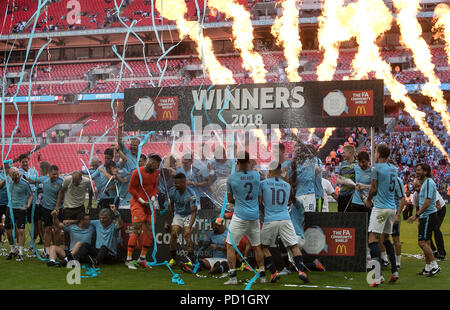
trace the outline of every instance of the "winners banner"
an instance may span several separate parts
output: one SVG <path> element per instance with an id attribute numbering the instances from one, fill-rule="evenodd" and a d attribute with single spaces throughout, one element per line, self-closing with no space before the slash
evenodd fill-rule
<path id="1" fill-rule="evenodd" d="M 280 128 L 314 128 L 337 127 L 383 127 L 384 115 L 384 85 L 382 80 L 363 80 L 359 81 L 338 81 L 224 85 L 204 86 L 187 86 L 152 88 L 138 88 L 124 89 L 124 108 L 125 130 L 132 131 L 175 130 L 174 126 L 184 124 L 190 127 L 195 120 L 195 127 L 199 128 L 199 123 L 204 125 L 215 124 L 232 129 L 244 129 L 249 126 L 254 126 L 258 128 L 262 126 L 276 125 Z"/>

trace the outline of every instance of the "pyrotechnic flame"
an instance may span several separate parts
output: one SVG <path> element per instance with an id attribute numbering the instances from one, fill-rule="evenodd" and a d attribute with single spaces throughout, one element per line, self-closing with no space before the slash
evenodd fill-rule
<path id="1" fill-rule="evenodd" d="M 260 139 L 260 143 L 266 147 L 268 146 L 267 136 L 266 135 L 263 129 L 255 129 L 253 130 L 255 137 L 256 137 Z"/>
<path id="2" fill-rule="evenodd" d="M 203 60 L 205 64 L 209 77 L 214 84 L 235 84 L 235 81 L 230 70 L 221 65 L 214 55 L 212 42 L 209 38 L 204 36 L 200 24 L 196 21 L 189 21 L 184 18 L 185 14 L 187 14 L 187 8 L 184 0 L 155 0 L 154 4 L 159 13 L 165 18 L 169 20 L 175 20 L 181 37 L 188 36 L 196 43 L 200 59 L 204 58 Z"/>
<path id="3" fill-rule="evenodd" d="M 418 68 L 428 80 L 422 88 L 422 94 L 431 98 L 431 104 L 434 110 L 441 114 L 443 123 L 450 135 L 450 115 L 447 110 L 447 106 L 441 86 L 441 82 L 435 73 L 435 67 L 432 61 L 432 55 L 428 45 L 422 36 L 422 29 L 416 17 L 420 9 L 420 0 L 394 0 L 393 2 L 398 12 L 397 19 L 397 23 L 400 27 L 402 45 L 412 51 L 414 60 Z"/>
<path id="4" fill-rule="evenodd" d="M 392 74 L 390 66 L 387 62 L 383 61 L 381 57 L 379 48 L 376 44 L 377 38 L 390 28 L 393 19 L 388 8 L 387 8 L 382 0 L 366 0 L 350 4 L 348 8 L 355 13 L 348 17 L 348 23 L 359 26 L 352 28 L 352 36 L 356 37 L 359 48 L 352 64 L 353 68 L 353 78 L 360 79 L 367 77 L 369 72 L 375 72 L 375 76 L 380 79 L 384 79 L 385 84 L 391 94 L 392 99 L 396 102 L 403 102 L 405 106 L 405 110 L 412 116 L 421 129 L 430 139 L 435 146 L 448 158 L 447 153 L 440 142 L 424 119 L 425 113 L 419 111 L 417 106 L 407 95 L 407 91 L 404 85 L 397 81 Z"/>
<path id="5" fill-rule="evenodd" d="M 332 135 L 334 131 L 337 128 L 331 127 L 330 128 L 326 128 L 324 135 L 323 139 L 322 137 L 322 142 L 318 149 L 319 150 L 324 146 Z"/>
<path id="6" fill-rule="evenodd" d="M 309 130 L 309 133 L 308 140 L 306 141 L 310 142 L 312 138 L 313 133 L 314 135 L 315 129 L 316 128 L 309 128 L 308 132 Z"/>
<path id="7" fill-rule="evenodd" d="M 298 82 L 302 80 L 298 72 L 300 65 L 299 57 L 302 49 L 299 32 L 299 24 L 298 20 L 299 14 L 299 10 L 297 7 L 297 1 L 300 5 L 301 0 L 286 0 L 282 2 L 283 9 L 282 16 L 276 18 L 271 29 L 271 33 L 276 39 L 277 44 L 284 47 L 284 54 L 288 65 L 285 70 L 289 81 L 292 82 Z"/>
<path id="8" fill-rule="evenodd" d="M 340 42 L 346 41 L 351 38 L 351 34 L 350 30 L 353 25 L 349 24 L 346 18 L 348 14 L 346 12 L 346 7 L 344 7 L 344 0 L 325 0 L 323 5 L 322 16 L 318 17 L 319 23 L 318 34 L 319 48 L 324 51 L 324 57 L 321 63 L 317 68 L 318 81 L 328 81 L 332 80 L 337 67 L 337 62 L 339 55 L 339 50 Z"/>
<path id="9" fill-rule="evenodd" d="M 258 53 L 254 51 L 253 38 L 254 40 L 253 32 L 253 28 L 249 12 L 240 4 L 235 2 L 235 0 L 208 0 L 208 6 L 212 9 L 214 8 L 222 12 L 229 18 L 233 19 L 232 31 L 234 40 L 234 47 L 239 50 L 240 50 L 243 63 L 243 68 L 250 72 L 250 75 L 256 83 L 262 83 L 266 82 L 266 78 L 267 71 L 264 67 L 263 57 Z"/>
<path id="10" fill-rule="evenodd" d="M 434 37 L 437 39 L 442 38 L 445 42 L 445 52 L 446 50 L 448 64 L 450 65 L 450 6 L 442 3 L 437 5 L 434 12 L 435 26 L 434 24 L 433 30 L 435 33 Z"/>

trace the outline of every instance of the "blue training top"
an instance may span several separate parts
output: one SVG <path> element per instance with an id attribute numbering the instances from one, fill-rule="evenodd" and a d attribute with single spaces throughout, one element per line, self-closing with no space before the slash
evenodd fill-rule
<path id="1" fill-rule="evenodd" d="M 261 182 L 260 191 L 260 196 L 262 197 L 264 206 L 264 222 L 280 221 L 285 220 L 289 220 L 290 218 L 288 210 L 288 203 L 291 187 L 288 183 L 277 177 L 278 178 L 270 178 L 265 180 Z"/>
<path id="2" fill-rule="evenodd" d="M 373 180 L 377 180 L 377 192 L 373 200 L 374 206 L 378 208 L 385 209 L 396 209 L 395 198 L 394 200 L 395 185 L 397 178 L 397 169 L 394 165 L 387 163 L 375 163 L 371 179 Z"/>
<path id="3" fill-rule="evenodd" d="M 246 171 L 239 170 L 232 174 L 227 181 L 227 192 L 234 195 L 235 203 L 234 215 L 243 220 L 251 221 L 259 219 L 259 206 L 258 197 L 260 189 L 260 174 L 256 171 L 252 170 Z"/>
<path id="4" fill-rule="evenodd" d="M 427 209 L 420 216 L 420 218 L 425 218 L 429 216 L 431 214 L 437 212 L 436 203 L 436 196 L 437 191 L 435 182 L 430 178 L 427 178 L 424 183 L 423 183 L 419 193 L 419 209 L 421 209 L 426 199 L 430 199 L 431 200 L 429 205 Z"/>

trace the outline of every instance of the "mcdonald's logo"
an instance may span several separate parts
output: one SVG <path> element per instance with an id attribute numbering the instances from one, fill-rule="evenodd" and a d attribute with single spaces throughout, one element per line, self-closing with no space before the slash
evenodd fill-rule
<path id="1" fill-rule="evenodd" d="M 347 249 L 345 245 L 341 244 L 339 245 L 337 245 L 336 250 L 336 254 L 347 254 Z"/>
<path id="2" fill-rule="evenodd" d="M 356 115 L 361 114 L 361 115 L 365 115 L 367 114 L 366 107 L 363 105 L 359 105 L 356 109 Z"/>
<path id="3" fill-rule="evenodd" d="M 162 119 L 164 120 L 168 120 L 172 119 L 172 111 L 168 110 L 164 111 Z"/>

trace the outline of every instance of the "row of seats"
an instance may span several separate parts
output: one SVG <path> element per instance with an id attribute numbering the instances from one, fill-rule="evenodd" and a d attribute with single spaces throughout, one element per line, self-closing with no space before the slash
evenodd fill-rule
<path id="1" fill-rule="evenodd" d="M 86 115 L 86 113 L 69 113 L 65 114 L 32 114 L 32 122 L 33 130 L 36 136 L 40 137 L 41 133 L 46 130 L 54 126 L 59 123 L 70 124 L 74 123 Z M 31 137 L 31 132 L 29 124 L 29 118 L 27 114 L 19 114 L 19 124 L 13 137 Z M 17 115 L 5 115 L 5 132 L 7 136 L 11 135 L 17 124 Z"/>
<path id="2" fill-rule="evenodd" d="M 31 96 L 47 95 L 80 94 L 84 89 L 88 93 L 115 93 L 118 82 L 109 81 L 105 82 L 98 82 L 96 87 L 88 88 L 88 82 L 79 82 L 61 81 L 60 83 L 48 84 L 40 84 L 32 83 Z M 186 77 L 168 78 L 163 78 L 160 86 L 164 87 L 179 86 L 189 86 L 210 85 L 212 82 L 208 77 L 204 78 L 201 76 L 199 77 L 187 80 Z M 396 75 L 396 79 L 401 83 L 416 84 L 418 82 L 422 83 L 426 81 L 423 75 L 420 71 L 404 71 Z M 122 92 L 127 88 L 151 87 L 150 82 L 146 80 L 142 81 L 125 81 L 123 79 L 117 92 Z M 436 72 L 438 77 L 442 83 L 446 83 L 450 82 L 450 70 Z M 302 81 L 317 81 L 317 73 L 300 73 Z M 29 92 L 29 87 L 28 83 L 22 83 L 17 96 L 28 96 Z M 5 89 L 5 97 L 11 97 L 17 92 L 17 85 L 13 84 Z M 236 83 L 243 84 L 254 84 L 253 79 L 249 77 L 235 77 Z M 267 82 L 281 82 L 286 81 L 286 78 L 281 79 L 281 75 L 275 75 L 267 76 Z M 334 73 L 334 80 L 342 80 L 350 74 Z M 152 82 L 157 86 L 160 79 L 156 75 Z M 374 78 L 374 74 L 370 74 L 368 78 Z"/>
<path id="3" fill-rule="evenodd" d="M 106 1 L 98 0 L 94 1 L 90 0 L 78 0 L 81 10 L 85 15 L 80 16 L 80 24 L 75 24 L 75 29 L 94 29 L 103 28 L 108 18 L 115 14 L 116 10 L 115 1 L 119 6 L 122 0 L 112 0 Z M 2 28 L 0 28 L 2 34 L 8 34 L 14 32 L 14 26 L 21 22 L 28 22 L 37 9 L 38 2 L 34 0 L 22 0 L 16 11 L 11 11 L 12 5 L 9 1 L 2 1 L 0 4 L 0 12 L 6 12 L 7 6 L 9 14 L 6 15 L 6 20 Z M 66 17 L 68 13 L 67 5 L 67 1 L 48 1 L 51 3 L 46 6 L 38 20 L 39 26 L 35 31 L 40 32 L 50 25 L 59 26 L 58 30 L 69 30 L 69 23 Z M 151 14 L 151 3 L 155 0 L 132 0 L 127 7 L 121 9 L 120 17 L 125 20 L 126 25 L 130 25 L 132 20 L 137 20 L 136 26 L 148 26 L 153 25 Z M 188 19 L 197 20 L 197 8 L 195 0 L 186 0 L 187 9 L 188 13 L 186 17 Z M 159 13 L 154 9 L 155 25 L 166 24 L 173 24 L 175 21 L 169 21 L 161 18 Z M 218 19 L 212 11 L 205 19 L 205 22 L 224 21 L 223 13 Z M 260 0 L 238 0 L 236 1 L 248 8 Z M 113 21 L 108 27 L 123 27 L 123 24 L 119 21 Z M 203 12 L 204 4 L 204 0 L 197 0 L 200 11 Z M 29 26 L 21 32 L 30 32 L 31 27 Z M 47 18 L 47 23 L 39 23 L 43 18 Z M 95 18 L 91 16 L 96 14 Z M 146 16 L 143 16 L 146 11 Z"/>

